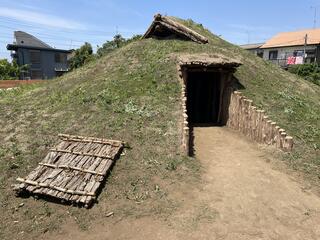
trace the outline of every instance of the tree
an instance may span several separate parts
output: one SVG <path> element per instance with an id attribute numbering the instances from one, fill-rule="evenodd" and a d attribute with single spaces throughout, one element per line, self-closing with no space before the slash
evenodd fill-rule
<path id="1" fill-rule="evenodd" d="M 136 41 L 141 38 L 141 35 L 134 35 L 132 38 L 126 39 L 121 36 L 121 34 L 116 34 L 111 41 L 106 41 L 100 48 L 98 45 L 97 53 L 97 57 L 100 57 L 114 50 L 122 47 L 134 41 Z"/>
<path id="2" fill-rule="evenodd" d="M 116 34 L 113 38 L 113 40 L 116 46 L 116 48 L 120 48 L 125 42 L 126 40 L 120 35 L 122 34 Z"/>
<path id="3" fill-rule="evenodd" d="M 6 80 L 15 79 L 19 79 L 19 78 L 21 71 L 23 71 L 27 70 L 28 66 L 27 65 L 19 66 L 15 60 L 11 61 L 13 62 L 11 63 L 6 59 L 0 59 L 0 80 Z"/>
<path id="4" fill-rule="evenodd" d="M 85 42 L 84 46 L 83 44 L 79 49 L 77 49 L 72 53 L 73 55 L 71 58 L 69 62 L 70 68 L 73 69 L 78 68 L 82 66 L 86 63 L 94 59 L 92 47 L 90 43 Z"/>

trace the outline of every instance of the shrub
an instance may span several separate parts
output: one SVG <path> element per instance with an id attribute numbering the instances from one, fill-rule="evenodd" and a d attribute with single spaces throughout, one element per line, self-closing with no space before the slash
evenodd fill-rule
<path id="1" fill-rule="evenodd" d="M 292 73 L 296 74 L 311 82 L 315 84 L 320 85 L 320 66 L 317 64 L 302 64 L 300 65 L 294 65 L 289 67 L 288 71 Z"/>
<path id="2" fill-rule="evenodd" d="M 6 80 L 15 79 L 19 79 L 20 73 L 22 71 L 27 69 L 28 67 L 27 65 L 19 66 L 14 59 L 11 64 L 7 59 L 0 59 L 0 80 Z"/>
<path id="3" fill-rule="evenodd" d="M 120 48 L 128 44 L 141 38 L 141 35 L 135 35 L 131 38 L 127 39 L 123 38 L 122 35 L 118 34 L 113 37 L 113 40 L 109 41 L 106 41 L 101 47 L 97 46 L 97 57 L 101 57 L 107 53 L 108 53 L 118 48 Z"/>
<path id="4" fill-rule="evenodd" d="M 70 63 L 70 68 L 73 69 L 78 68 L 82 66 L 86 63 L 94 59 L 93 52 L 93 50 L 91 44 L 86 42 L 86 43 L 79 48 L 74 51 L 73 54 L 72 58 L 70 60 L 69 65 Z"/>

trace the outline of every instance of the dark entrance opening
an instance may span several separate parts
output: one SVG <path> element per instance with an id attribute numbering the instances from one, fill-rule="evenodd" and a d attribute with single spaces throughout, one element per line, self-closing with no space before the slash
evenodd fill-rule
<path id="1" fill-rule="evenodd" d="M 195 125 L 199 124 L 214 125 L 220 125 L 221 101 L 221 72 L 209 71 L 194 70 L 194 71 L 187 72 L 187 109 L 189 124 Z"/>
<path id="2" fill-rule="evenodd" d="M 230 59 L 223 56 L 212 57 L 205 54 L 198 54 L 194 55 L 183 55 L 179 57 L 178 75 L 183 84 L 182 89 L 182 128 L 182 146 L 184 151 L 190 156 L 194 156 L 194 127 L 200 127 L 223 126 L 228 123 L 229 113 L 233 111 L 233 110 L 229 108 L 232 92 L 238 88 L 238 81 L 233 75 L 237 67 L 241 65 L 239 61 Z"/>

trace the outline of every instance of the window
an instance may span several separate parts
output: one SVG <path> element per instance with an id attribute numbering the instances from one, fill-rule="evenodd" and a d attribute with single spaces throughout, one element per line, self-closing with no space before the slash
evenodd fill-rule
<path id="1" fill-rule="evenodd" d="M 38 64 L 40 63 L 41 55 L 40 56 L 41 52 L 40 51 L 34 50 L 30 50 L 30 60 L 31 64 Z"/>
<path id="2" fill-rule="evenodd" d="M 274 51 L 269 51 L 269 60 L 276 60 L 278 57 L 278 51 L 276 50 Z"/>
<path id="3" fill-rule="evenodd" d="M 302 50 L 295 50 L 293 54 L 294 57 L 300 57 L 304 55 L 304 51 Z"/>
<path id="4" fill-rule="evenodd" d="M 61 71 L 56 71 L 56 77 L 58 77 L 62 76 L 65 72 Z"/>
<path id="5" fill-rule="evenodd" d="M 31 70 L 31 79 L 42 79 L 43 75 L 42 77 L 42 71 L 40 70 Z"/>
<path id="6" fill-rule="evenodd" d="M 58 63 L 65 63 L 66 61 L 66 54 L 64 53 L 55 53 L 55 62 Z"/>
<path id="7" fill-rule="evenodd" d="M 305 58 L 306 63 L 314 63 L 316 59 L 316 49 L 308 49 L 310 50 L 306 50 L 306 60 Z"/>
<path id="8" fill-rule="evenodd" d="M 306 50 L 307 58 L 308 58 L 311 57 L 309 58 L 315 57 L 316 53 L 316 49 L 309 49 L 311 50 Z"/>
<path id="9" fill-rule="evenodd" d="M 263 50 L 259 49 L 258 49 L 256 53 L 257 56 L 263 58 L 263 52 L 264 54 Z"/>
<path id="10" fill-rule="evenodd" d="M 308 57 L 307 59 L 306 57 L 305 63 L 309 63 L 310 64 L 315 62 L 315 57 Z"/>

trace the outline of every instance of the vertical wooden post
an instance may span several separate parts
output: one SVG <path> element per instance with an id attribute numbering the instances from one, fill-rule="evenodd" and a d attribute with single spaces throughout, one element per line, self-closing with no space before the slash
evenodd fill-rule
<path id="1" fill-rule="evenodd" d="M 280 127 L 276 125 L 276 122 L 272 122 L 266 114 L 264 110 L 259 110 L 254 106 L 252 101 L 244 97 L 240 91 L 234 91 L 231 95 L 230 99 L 229 114 L 229 119 L 226 125 L 240 132 L 249 137 L 253 140 L 262 143 L 270 145 L 275 145 L 276 147 L 285 151 L 292 151 L 293 145 L 293 138 L 287 135 L 284 129 L 280 129 Z"/>

